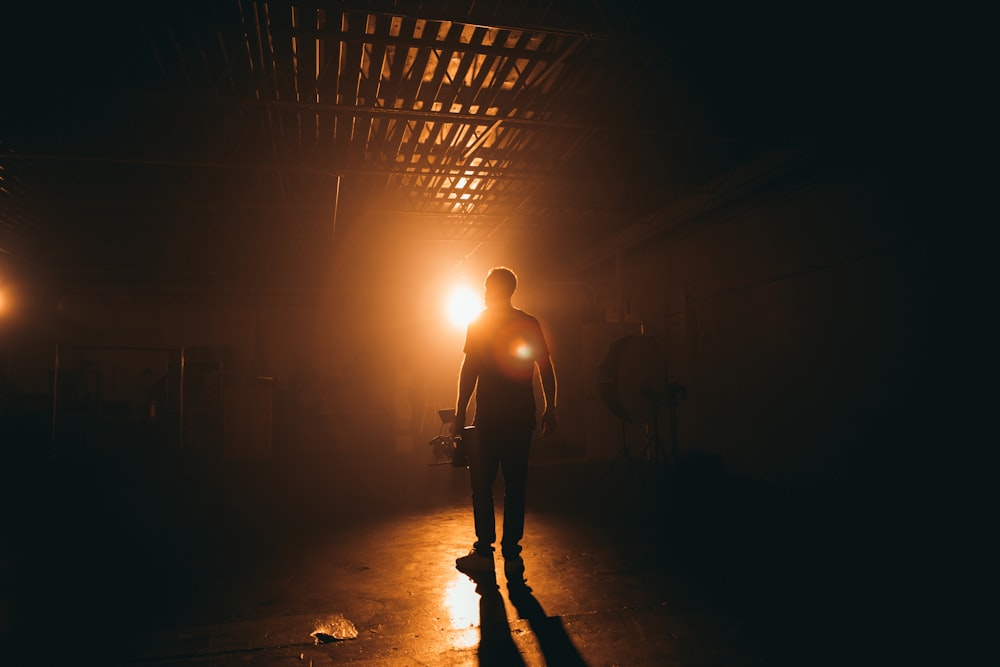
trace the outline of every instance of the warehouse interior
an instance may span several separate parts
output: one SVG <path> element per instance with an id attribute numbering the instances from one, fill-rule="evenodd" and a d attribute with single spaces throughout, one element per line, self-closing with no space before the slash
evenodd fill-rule
<path id="1" fill-rule="evenodd" d="M 912 540 L 933 513 L 918 484 L 937 447 L 938 324 L 945 295 L 940 231 L 963 216 L 954 192 L 969 188 L 965 153 L 972 130 L 971 68 L 955 67 L 958 29 L 973 17 L 882 7 L 579 1 L 228 0 L 208 3 L 27 3 L 2 9 L 4 88 L 0 125 L 0 444 L 8 526 L 0 559 L 3 647 L 47 665 L 82 645 L 127 664 L 415 664 L 841 664 L 898 655 L 909 594 Z M 427 444 L 448 429 L 440 411 L 453 408 L 465 330 L 447 317 L 448 294 L 462 286 L 481 298 L 483 276 L 493 266 L 509 266 L 520 278 L 513 304 L 540 318 L 559 378 L 559 428 L 533 441 L 528 523 L 537 518 L 535 595 L 559 588 L 545 620 L 561 620 L 574 655 L 546 653 L 545 633 L 506 603 L 516 650 L 498 659 L 486 643 L 494 598 L 480 593 L 476 640 L 465 646 L 453 632 L 413 632 L 414 618 L 357 607 L 364 572 L 409 559 L 362 527 L 443 504 L 459 526 L 468 500 L 464 473 Z M 315 533 L 324 534 L 327 563 L 378 552 L 382 561 L 346 567 L 338 599 L 251 607 L 250 597 L 212 598 L 208 582 L 226 581 L 242 592 L 275 581 L 295 551 L 319 553 Z M 611 575 L 587 589 L 586 559 L 562 567 L 543 556 L 562 521 L 610 529 L 581 550 L 628 549 L 637 573 Z M 668 579 L 717 624 L 755 637 L 726 655 L 708 629 L 677 650 L 685 608 L 647 604 L 634 576 Z M 351 610 L 362 636 L 327 647 L 306 636 L 279 642 L 258 629 L 332 607 Z M 612 641 L 587 623 L 610 623 L 617 609 L 654 634 L 645 642 Z M 434 565 L 450 576 L 468 536 L 455 528 L 456 544 Z M 835 622 L 849 626 L 851 639 L 828 644 Z M 191 636 L 213 636 L 217 643 L 191 648 Z M 427 590 L 447 575 L 419 573 Z M 90 616 L 101 597 L 115 610 Z"/>

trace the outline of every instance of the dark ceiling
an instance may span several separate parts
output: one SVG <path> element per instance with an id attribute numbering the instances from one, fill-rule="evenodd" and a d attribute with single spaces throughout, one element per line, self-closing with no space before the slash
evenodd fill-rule
<path id="1" fill-rule="evenodd" d="M 224 286 L 231 284 L 306 285 L 333 274 L 361 279 L 393 266 L 418 270 L 511 262 L 532 272 L 592 250 L 626 226 L 649 222 L 673 203 L 775 146 L 799 147 L 879 131 L 893 114 L 875 111 L 900 95 L 900 65 L 910 56 L 893 45 L 894 17 L 799 8 L 741 9 L 716 4 L 682 8 L 658 0 L 354 1 L 223 0 L 185 3 L 41 3 L 3 10 L 3 110 L 0 116 L 0 262 L 64 285 Z"/>

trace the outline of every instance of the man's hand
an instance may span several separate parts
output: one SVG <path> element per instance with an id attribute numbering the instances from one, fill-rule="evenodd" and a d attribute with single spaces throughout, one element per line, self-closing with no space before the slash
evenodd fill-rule
<path id="1" fill-rule="evenodd" d="M 547 436 L 555 431 L 557 424 L 557 419 L 555 409 L 545 409 L 542 416 L 542 434 Z"/>

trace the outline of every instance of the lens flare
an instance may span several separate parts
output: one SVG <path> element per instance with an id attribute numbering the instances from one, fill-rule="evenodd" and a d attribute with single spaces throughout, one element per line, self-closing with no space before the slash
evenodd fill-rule
<path id="1" fill-rule="evenodd" d="M 449 321 L 458 328 L 464 328 L 483 308 L 482 296 L 467 286 L 460 286 L 453 289 L 448 296 L 446 306 Z"/>
<path id="2" fill-rule="evenodd" d="M 532 352 L 531 348 L 525 340 L 516 340 L 511 347 L 511 352 L 513 356 L 522 361 L 532 359 Z"/>

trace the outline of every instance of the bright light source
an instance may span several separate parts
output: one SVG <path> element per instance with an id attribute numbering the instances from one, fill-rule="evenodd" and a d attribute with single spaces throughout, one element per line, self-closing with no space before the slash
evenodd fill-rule
<path id="1" fill-rule="evenodd" d="M 468 324 L 483 308 L 483 302 L 481 294 L 466 286 L 460 286 L 453 289 L 447 297 L 446 308 L 449 321 L 456 327 L 465 328 Z"/>

